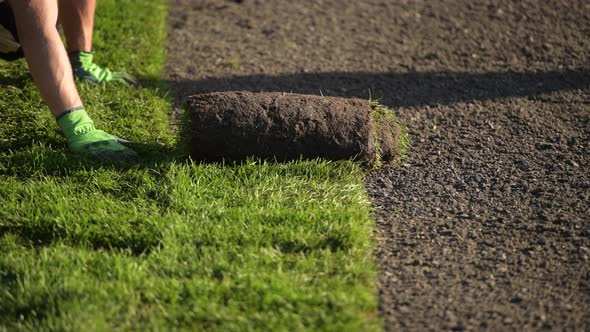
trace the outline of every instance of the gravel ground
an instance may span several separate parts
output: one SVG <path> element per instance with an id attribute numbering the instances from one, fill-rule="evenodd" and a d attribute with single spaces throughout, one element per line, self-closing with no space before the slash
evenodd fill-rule
<path id="1" fill-rule="evenodd" d="M 402 165 L 369 175 L 366 186 L 375 206 L 380 246 L 376 255 L 380 266 L 380 307 L 386 330 L 590 330 L 590 23 L 590 2 L 579 0 L 557 1 L 477 1 L 359 0 L 262 1 L 175 0 L 171 1 L 169 55 L 165 77 L 173 83 L 177 105 L 188 95 L 200 92 L 237 90 L 294 92 L 363 98 L 374 97 L 393 109 L 408 127 L 413 147 Z"/>

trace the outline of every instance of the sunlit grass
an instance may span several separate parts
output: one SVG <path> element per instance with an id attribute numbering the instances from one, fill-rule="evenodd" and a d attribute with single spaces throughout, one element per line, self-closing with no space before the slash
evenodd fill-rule
<path id="1" fill-rule="evenodd" d="M 190 330 L 378 330 L 375 270 L 371 255 L 372 244 L 368 202 L 362 186 L 363 174 L 358 165 L 348 162 L 303 161 L 281 164 L 252 160 L 237 164 L 199 164 L 175 157 L 175 139 L 169 130 L 167 113 L 171 105 L 165 89 L 155 83 L 139 89 L 120 86 L 79 86 L 87 108 L 98 127 L 136 142 L 145 162 L 127 168 L 93 164 L 70 154 L 50 113 L 40 99 L 23 62 L 0 63 L 0 283 L 0 330 L 168 330 L 176 328 Z M 166 1 L 99 0 L 95 46 L 97 62 L 131 73 L 150 82 L 159 77 L 164 60 Z"/>

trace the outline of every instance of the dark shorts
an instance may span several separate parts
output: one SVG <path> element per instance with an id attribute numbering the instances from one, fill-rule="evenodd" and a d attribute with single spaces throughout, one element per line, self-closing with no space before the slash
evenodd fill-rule
<path id="1" fill-rule="evenodd" d="M 15 60 L 24 56 L 19 43 L 14 16 L 12 10 L 7 1 L 2 1 L 0 4 L 0 58 L 11 61 L 11 60 Z"/>

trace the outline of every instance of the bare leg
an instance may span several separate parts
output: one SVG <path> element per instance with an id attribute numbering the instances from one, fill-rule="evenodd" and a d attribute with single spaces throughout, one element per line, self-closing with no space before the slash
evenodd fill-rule
<path id="1" fill-rule="evenodd" d="M 29 66 L 30 71 L 43 98 L 48 105 L 51 111 L 56 117 L 67 110 L 82 106 L 82 103 L 74 83 L 72 69 L 65 49 L 56 27 L 58 8 L 54 1 L 36 0 L 12 0 L 11 5 L 15 15 L 20 41 Z"/>
<path id="2" fill-rule="evenodd" d="M 96 84 L 116 81 L 132 85 L 136 85 L 137 81 L 131 76 L 123 72 L 110 71 L 110 69 L 96 65 L 93 61 L 92 47 L 94 22 L 94 16 L 96 8 L 96 0 L 58 0 L 59 14 L 59 20 L 63 28 L 67 44 L 67 50 L 69 54 L 71 64 L 74 70 L 74 74 L 79 80 Z"/>
<path id="3" fill-rule="evenodd" d="M 12 0 L 11 4 L 15 17 L 20 41 L 32 75 L 43 98 L 56 118 L 70 148 L 73 152 L 100 160 L 131 162 L 137 162 L 139 157 L 134 151 L 120 144 L 117 138 L 101 130 L 96 129 L 93 122 L 82 107 L 82 103 L 74 83 L 72 68 L 65 48 L 56 27 L 58 15 L 58 6 L 55 1 L 39 0 Z"/>
<path id="4" fill-rule="evenodd" d="M 92 40 L 94 24 L 94 15 L 96 7 L 96 0 L 59 0 L 59 20 L 62 26 L 66 39 L 67 45 L 67 49 L 69 52 L 76 51 L 83 51 L 90 52 L 92 49 Z"/>

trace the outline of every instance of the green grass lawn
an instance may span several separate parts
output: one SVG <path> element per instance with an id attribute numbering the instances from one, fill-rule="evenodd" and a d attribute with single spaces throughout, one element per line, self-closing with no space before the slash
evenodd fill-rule
<path id="1" fill-rule="evenodd" d="M 23 62 L 0 63 L 0 269 L 0 330 L 66 330 L 70 331 L 153 330 L 379 330 L 381 321 L 377 316 L 376 272 L 372 257 L 372 224 L 367 196 L 363 191 L 363 174 L 359 166 L 349 162 L 304 161 L 280 164 L 252 160 L 236 165 L 201 164 L 174 157 L 175 139 L 169 128 L 167 114 L 171 104 L 164 87 L 151 86 L 138 89 L 117 86 L 95 87 L 81 85 L 80 89 L 87 108 L 99 128 L 140 143 L 139 150 L 146 161 L 128 168 L 91 164 L 68 153 L 64 140 L 56 133 L 57 125 L 39 96 Z M 96 62 L 129 72 L 151 82 L 159 78 L 164 59 L 166 0 L 137 1 L 103 0 L 99 2 L 95 40 Z"/>

